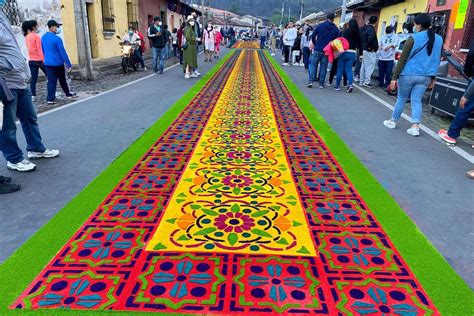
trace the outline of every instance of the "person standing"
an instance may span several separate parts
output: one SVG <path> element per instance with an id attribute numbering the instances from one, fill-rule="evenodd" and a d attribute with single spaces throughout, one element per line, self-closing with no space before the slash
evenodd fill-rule
<path id="1" fill-rule="evenodd" d="M 324 88 L 325 81 L 327 72 L 328 62 L 328 58 L 325 54 L 323 50 L 328 44 L 338 36 L 339 32 L 338 27 L 334 24 L 335 14 L 333 13 L 327 13 L 327 20 L 317 25 L 311 36 L 311 41 L 314 47 L 312 56 L 312 60 L 310 64 L 309 71 L 309 80 L 307 86 L 309 88 L 311 88 L 316 80 L 316 71 L 319 63 L 319 88 Z"/>
<path id="2" fill-rule="evenodd" d="M 289 64 L 291 56 L 291 48 L 292 48 L 297 37 L 297 30 L 295 26 L 294 27 L 294 22 L 290 21 L 288 24 L 288 28 L 285 33 L 284 31 L 283 40 L 283 45 L 284 61 L 283 66 L 288 66 L 291 64 Z"/>
<path id="3" fill-rule="evenodd" d="M 393 26 L 388 26 L 385 31 L 385 35 L 383 35 L 380 41 L 379 46 L 378 54 L 379 54 L 378 64 L 379 74 L 378 78 L 379 80 L 379 88 L 386 88 L 390 83 L 392 75 L 393 70 L 396 51 L 399 43 L 397 34 L 393 34 Z"/>
<path id="4" fill-rule="evenodd" d="M 179 60 L 180 64 L 183 64 L 183 48 L 182 48 L 184 33 L 184 29 L 186 25 L 186 23 L 182 23 L 178 31 L 177 32 L 178 46 Z"/>
<path id="5" fill-rule="evenodd" d="M 173 56 L 176 57 L 178 56 L 178 39 L 177 32 L 178 32 L 177 28 L 174 28 L 172 33 L 171 34 L 171 39 L 173 50 Z"/>
<path id="6" fill-rule="evenodd" d="M 199 22 L 199 17 L 197 13 L 198 12 L 193 12 L 192 15 L 194 19 L 193 29 L 195 33 L 196 43 L 196 50 L 195 48 L 196 60 L 197 61 L 197 57 L 197 56 L 199 52 L 199 47 L 202 42 L 202 30 L 201 26 Z M 199 76 L 201 75 L 199 71 L 198 70 L 198 66 L 197 62 L 194 68 L 193 74 Z"/>
<path id="7" fill-rule="evenodd" d="M 214 27 L 215 35 L 215 53 L 214 57 L 215 59 L 219 59 L 220 55 L 220 49 L 221 43 L 223 39 L 223 37 L 222 32 L 217 29 L 217 26 Z"/>
<path id="8" fill-rule="evenodd" d="M 265 49 L 266 44 L 269 33 L 267 27 L 263 27 L 263 28 L 260 33 L 260 49 Z"/>
<path id="9" fill-rule="evenodd" d="M 0 148 L 7 162 L 7 169 L 23 172 L 33 171 L 37 166 L 24 158 L 22 150 L 18 146 L 16 135 L 17 127 L 16 118 L 19 119 L 26 139 L 28 156 L 29 159 L 50 158 L 54 158 L 59 155 L 59 151 L 48 149 L 43 144 L 37 120 L 37 114 L 31 98 L 31 92 L 28 85 L 31 75 L 28 65 L 18 45 L 8 19 L 0 9 L 0 100 L 3 104 L 3 117 L 0 135 Z M 2 3 L 0 0 L 0 8 Z"/>
<path id="10" fill-rule="evenodd" d="M 48 93 L 47 96 L 47 103 L 51 105 L 56 103 L 56 90 L 58 79 L 60 84 L 68 100 L 77 96 L 76 93 L 71 93 L 66 78 L 66 71 L 71 72 L 72 66 L 69 57 L 64 47 L 62 39 L 57 35 L 61 33 L 61 24 L 59 24 L 54 20 L 49 20 L 47 24 L 49 30 L 42 38 L 42 47 L 44 55 L 44 63 L 48 81 L 47 86 Z"/>
<path id="11" fill-rule="evenodd" d="M 371 16 L 368 21 L 367 25 L 363 26 L 361 30 L 361 42 L 363 54 L 362 57 L 362 63 L 360 73 L 360 83 L 365 87 L 372 88 L 371 82 L 371 78 L 375 68 L 376 58 L 376 53 L 378 50 L 378 42 L 376 33 L 375 26 L 378 20 L 377 16 Z"/>
<path id="12" fill-rule="evenodd" d="M 165 59 L 166 59 L 170 58 L 171 54 L 171 33 L 168 29 L 168 25 L 164 25 L 163 28 L 164 28 L 165 44 L 166 42 L 165 49 Z"/>
<path id="13" fill-rule="evenodd" d="M 277 44 L 277 38 L 278 40 L 279 33 L 274 24 L 272 24 L 272 26 L 269 32 L 271 49 L 271 56 L 275 56 L 276 52 Z"/>
<path id="14" fill-rule="evenodd" d="M 46 71 L 44 65 L 44 57 L 41 43 L 41 39 L 37 33 L 38 31 L 38 23 L 34 20 L 29 21 L 24 21 L 22 24 L 22 28 L 28 52 L 29 61 L 28 64 L 30 68 L 31 74 L 31 78 L 30 87 L 32 95 L 32 99 L 35 103 L 36 99 L 36 86 L 40 68 L 46 76 Z"/>
<path id="15" fill-rule="evenodd" d="M 406 40 L 399 62 L 398 61 L 389 89 L 395 89 L 398 79 L 398 92 L 397 99 L 391 119 L 382 122 L 387 128 L 394 129 L 403 112 L 404 107 L 409 98 L 412 109 L 411 127 L 406 132 L 413 136 L 420 136 L 419 126 L 421 122 L 422 112 L 422 98 L 426 90 L 433 87 L 440 63 L 441 53 L 443 42 L 441 36 L 437 35 L 431 25 L 431 16 L 425 13 L 416 16 L 414 20 L 414 34 Z"/>
<path id="16" fill-rule="evenodd" d="M 205 62 L 212 62 L 213 60 L 213 56 L 215 49 L 215 33 L 213 27 L 211 23 L 210 23 L 204 28 L 203 35 L 202 40 L 203 40 L 205 55 Z"/>
<path id="17" fill-rule="evenodd" d="M 165 49 L 166 45 L 166 41 L 164 33 L 164 29 L 162 27 L 162 21 L 161 17 L 156 16 L 154 19 L 154 23 L 148 29 L 148 38 L 151 40 L 152 44 L 153 68 L 154 73 L 163 74 L 164 68 Z"/>
<path id="18" fill-rule="evenodd" d="M 336 83 L 335 90 L 340 90 L 341 79 L 345 73 L 347 79 L 347 87 L 346 92 L 349 93 L 353 92 L 353 73 L 352 66 L 357 57 L 357 51 L 360 47 L 361 43 L 359 26 L 356 19 L 349 20 L 347 28 L 342 31 L 342 37 L 346 38 L 349 44 L 349 48 L 343 53 L 338 57 L 337 62 L 338 63 L 337 70 Z"/>
<path id="19" fill-rule="evenodd" d="M 192 77 L 199 77 L 194 71 L 195 68 L 197 68 L 197 56 L 196 52 L 197 48 L 197 41 L 194 27 L 196 23 L 192 15 L 187 18 L 186 22 L 186 26 L 184 30 L 184 36 L 183 51 L 184 55 L 183 62 L 183 66 L 185 73 L 185 78 L 188 79 Z"/>
<path id="20" fill-rule="evenodd" d="M 309 63 L 309 58 L 311 53 L 310 44 L 312 28 L 310 26 L 308 27 L 307 27 L 303 34 L 301 38 L 301 44 L 303 56 L 303 61 L 305 69 L 305 71 L 308 71 Z"/>

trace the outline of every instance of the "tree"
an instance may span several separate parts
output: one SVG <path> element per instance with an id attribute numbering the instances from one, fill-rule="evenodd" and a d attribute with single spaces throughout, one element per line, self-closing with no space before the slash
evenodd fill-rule
<path id="1" fill-rule="evenodd" d="M 229 11 L 238 15 L 242 15 L 239 4 L 235 3 L 234 3 L 229 7 L 228 11 Z"/>

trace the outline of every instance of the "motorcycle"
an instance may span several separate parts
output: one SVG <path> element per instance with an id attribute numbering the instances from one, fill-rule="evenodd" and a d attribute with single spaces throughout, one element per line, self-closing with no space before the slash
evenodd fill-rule
<path id="1" fill-rule="evenodd" d="M 124 74 L 128 73 L 129 70 L 132 69 L 135 71 L 137 71 L 139 64 L 139 62 L 136 57 L 134 53 L 136 49 L 139 49 L 139 44 L 134 43 L 134 44 L 129 43 L 131 42 L 126 41 L 122 41 L 122 40 L 118 35 L 117 38 L 121 40 L 120 41 L 119 45 L 121 45 L 121 66 Z"/>

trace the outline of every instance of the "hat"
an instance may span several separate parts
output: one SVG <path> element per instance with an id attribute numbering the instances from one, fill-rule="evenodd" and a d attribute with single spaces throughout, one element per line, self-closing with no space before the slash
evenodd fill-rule
<path id="1" fill-rule="evenodd" d="M 154 21 L 162 21 L 161 17 L 157 16 L 155 16 L 154 19 Z"/>
<path id="2" fill-rule="evenodd" d="M 335 14 L 331 12 L 332 13 L 328 13 L 327 15 L 327 19 L 331 20 L 335 19 Z"/>
<path id="3" fill-rule="evenodd" d="M 47 23 L 48 28 L 50 28 L 54 26 L 58 27 L 62 25 L 62 24 L 59 23 L 54 20 L 49 20 Z"/>
<path id="4" fill-rule="evenodd" d="M 186 20 L 186 22 L 191 22 L 189 21 L 194 20 L 194 17 L 191 15 L 189 15 Z"/>

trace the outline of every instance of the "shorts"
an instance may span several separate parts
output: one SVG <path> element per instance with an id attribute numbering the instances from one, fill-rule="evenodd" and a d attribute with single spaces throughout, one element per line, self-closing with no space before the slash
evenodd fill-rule
<path id="1" fill-rule="evenodd" d="M 205 50 L 207 51 L 214 52 L 215 48 L 215 44 L 212 42 L 205 42 Z"/>

